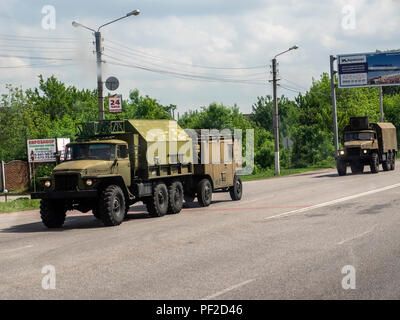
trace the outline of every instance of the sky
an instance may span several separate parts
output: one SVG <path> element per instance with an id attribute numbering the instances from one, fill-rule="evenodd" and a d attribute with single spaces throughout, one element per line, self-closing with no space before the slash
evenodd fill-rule
<path id="1" fill-rule="evenodd" d="M 71 23 L 75 21 L 94 29 L 135 9 L 141 10 L 140 16 L 132 16 L 102 28 L 103 46 L 103 80 L 110 76 L 118 77 L 121 86 L 113 94 L 118 93 L 127 98 L 130 91 L 136 88 L 144 95 L 148 95 L 165 105 L 175 104 L 179 113 L 200 108 L 214 102 L 230 106 L 237 104 L 243 113 L 249 113 L 258 96 L 272 94 L 271 75 L 271 58 L 296 44 L 299 48 L 278 57 L 280 86 L 277 92 L 292 98 L 300 92 L 304 93 L 323 72 L 329 72 L 329 55 L 369 52 L 377 50 L 400 49 L 400 0 L 279 0 L 167 0 L 115 0 L 111 1 L 41 0 L 0 0 L 0 93 L 6 93 L 6 83 L 26 89 L 38 86 L 38 75 L 53 76 L 69 85 L 87 89 L 95 89 L 97 85 L 93 33 L 83 28 L 74 28 Z"/>

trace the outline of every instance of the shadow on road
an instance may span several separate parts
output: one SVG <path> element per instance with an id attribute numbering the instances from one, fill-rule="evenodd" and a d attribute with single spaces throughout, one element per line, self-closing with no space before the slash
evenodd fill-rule
<path id="1" fill-rule="evenodd" d="M 327 174 L 315 176 L 312 178 L 337 178 L 339 177 L 338 173 L 330 173 L 332 174 Z M 369 170 L 368 172 L 360 173 L 352 174 L 354 173 L 347 173 L 346 177 L 347 176 L 362 175 L 368 175 L 372 174 Z"/>

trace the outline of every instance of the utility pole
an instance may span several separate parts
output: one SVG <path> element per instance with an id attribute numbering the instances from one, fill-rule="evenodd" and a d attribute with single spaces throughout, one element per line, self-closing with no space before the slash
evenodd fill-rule
<path id="1" fill-rule="evenodd" d="M 383 99 L 383 89 L 381 85 L 379 88 L 380 107 L 380 122 L 384 122 L 385 118 L 384 120 L 384 116 Z"/>
<path id="2" fill-rule="evenodd" d="M 72 22 L 72 26 L 77 27 L 81 27 L 93 32 L 95 38 L 96 52 L 97 74 L 98 101 L 99 116 L 99 120 L 105 120 L 104 111 L 104 97 L 103 92 L 102 69 L 102 40 L 101 36 L 100 29 L 113 23 L 131 16 L 137 16 L 140 14 L 140 10 L 134 10 L 117 19 L 111 21 L 100 26 L 97 31 L 91 28 L 81 24 L 75 21 Z"/>
<path id="3" fill-rule="evenodd" d="M 273 87 L 273 102 L 274 106 L 273 125 L 274 130 L 275 152 L 275 175 L 279 176 L 280 174 L 280 164 L 279 143 L 279 113 L 277 95 L 277 61 L 275 57 L 272 61 Z"/>
<path id="4" fill-rule="evenodd" d="M 96 53 L 97 67 L 97 78 L 98 98 L 99 120 L 103 120 L 105 119 L 104 114 L 104 100 L 103 91 L 102 70 L 102 41 L 101 34 L 98 30 L 97 32 L 95 32 Z"/>
<path id="5" fill-rule="evenodd" d="M 334 137 L 335 157 L 335 159 L 338 155 L 338 151 L 339 147 L 338 145 L 339 141 L 338 137 L 337 116 L 336 96 L 335 81 L 335 74 L 338 72 L 334 70 L 334 62 L 337 58 L 332 55 L 330 57 L 330 66 L 331 86 L 331 91 L 332 105 L 333 119 Z"/>
<path id="6" fill-rule="evenodd" d="M 278 54 L 272 59 L 273 89 L 274 116 L 273 117 L 274 136 L 275 144 L 275 175 L 278 176 L 280 175 L 280 164 L 279 143 L 279 125 L 280 127 L 279 118 L 279 113 L 277 93 L 277 80 L 278 82 L 277 75 L 277 57 L 287 52 L 298 49 L 298 46 L 295 45 L 287 50 Z"/>

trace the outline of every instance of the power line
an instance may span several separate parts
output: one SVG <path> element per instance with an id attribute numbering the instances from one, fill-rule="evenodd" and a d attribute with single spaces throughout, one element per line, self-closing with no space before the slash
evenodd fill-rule
<path id="1" fill-rule="evenodd" d="M 299 91 L 299 90 L 287 87 L 280 84 L 278 84 L 278 86 L 284 89 L 300 94 L 301 94 L 303 93 Z"/>
<path id="2" fill-rule="evenodd" d="M 4 55 L 0 54 L 0 57 L 13 58 L 30 59 L 45 60 L 62 61 L 71 61 L 76 60 L 78 59 L 66 58 L 58 58 L 44 57 L 30 56 L 26 56 L 8 55 Z"/>
<path id="3" fill-rule="evenodd" d="M 238 74 L 234 75 L 230 74 L 229 75 L 225 74 L 220 75 L 226 77 L 232 77 L 236 78 L 241 77 L 246 77 L 246 80 L 264 80 L 265 78 L 260 79 L 259 76 L 261 75 L 265 75 L 265 71 L 261 73 L 245 74 L 238 75 Z M 186 70 L 179 69 L 175 68 L 172 68 L 168 66 L 168 71 L 179 72 L 189 72 Z M 144 63 L 149 64 L 153 67 L 161 68 L 165 68 L 165 65 L 161 65 L 147 62 Z M 128 62 L 115 58 L 115 56 L 110 56 L 106 54 L 103 55 L 113 58 L 121 62 L 128 63 Z M 120 55 L 130 58 L 130 56 L 120 53 L 116 50 L 111 49 L 113 50 L 110 51 L 118 53 Z M 199 76 L 209 76 L 211 75 L 195 73 L 197 74 L 194 75 Z M 106 47 L 106 49 L 110 50 L 111 48 Z M 259 78 L 254 78 L 257 77 Z"/>
<path id="4" fill-rule="evenodd" d="M 130 54 L 137 55 L 141 55 L 147 57 L 152 57 L 152 58 L 171 62 L 178 65 L 183 65 L 195 68 L 211 69 L 218 70 L 241 70 L 260 69 L 264 69 L 267 67 L 264 65 L 260 66 L 238 67 L 222 67 L 208 66 L 192 64 L 180 62 L 175 60 L 150 54 L 146 52 L 131 48 L 127 46 L 111 40 L 107 41 L 111 43 L 123 48 L 128 49 Z"/>
<path id="5" fill-rule="evenodd" d="M 132 68 L 138 69 L 146 71 L 165 75 L 169 75 L 174 77 L 181 78 L 189 80 L 194 80 L 218 82 L 240 83 L 241 84 L 265 85 L 263 83 L 250 80 L 238 80 L 234 79 L 222 78 L 207 76 L 196 75 L 185 73 L 181 73 L 165 70 L 149 68 L 144 66 L 128 64 L 127 63 L 111 62 L 106 62 L 112 65 L 114 65 Z M 110 56 L 107 56 L 112 59 L 118 60 Z"/>
<path id="6" fill-rule="evenodd" d="M 294 85 L 299 88 L 306 90 L 308 90 L 308 89 L 300 85 L 299 85 L 296 83 L 292 81 L 287 79 L 280 76 L 280 78 Z"/>

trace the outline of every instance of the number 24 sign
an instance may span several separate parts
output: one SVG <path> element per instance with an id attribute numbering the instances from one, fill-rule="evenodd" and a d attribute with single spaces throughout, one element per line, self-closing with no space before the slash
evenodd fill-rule
<path id="1" fill-rule="evenodd" d="M 122 95 L 112 95 L 114 96 L 109 96 L 109 113 L 122 113 Z"/>

